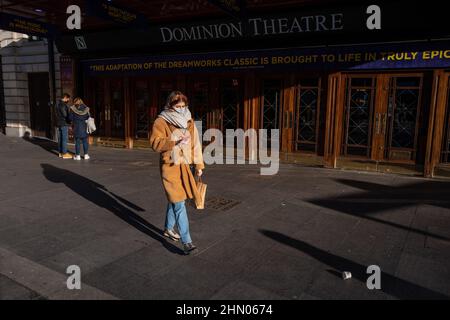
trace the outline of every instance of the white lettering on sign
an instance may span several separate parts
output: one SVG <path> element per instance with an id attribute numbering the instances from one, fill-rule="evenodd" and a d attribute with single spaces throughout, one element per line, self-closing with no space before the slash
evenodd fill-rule
<path id="1" fill-rule="evenodd" d="M 66 12 L 67 14 L 71 14 L 68 18 L 66 22 L 66 25 L 69 30 L 73 30 L 75 29 L 80 30 L 81 28 L 81 10 L 79 6 L 75 5 L 71 5 L 67 8 Z"/>
<path id="2" fill-rule="evenodd" d="M 284 34 L 334 31 L 344 30 L 343 13 L 333 13 L 335 14 L 297 17 L 291 18 L 251 18 L 247 20 L 249 36 L 266 36 Z M 227 22 L 227 23 L 181 27 L 167 27 L 169 26 L 160 27 L 161 38 L 164 43 L 175 41 L 176 42 L 216 39 L 226 39 L 243 37 L 243 28 L 242 23 Z"/>
<path id="3" fill-rule="evenodd" d="M 160 27 L 161 36 L 164 43 L 174 41 L 178 42 L 187 41 L 198 40 L 217 39 L 221 39 L 241 37 L 243 34 L 242 25 L 239 21 L 239 23 L 226 23 L 206 25 L 187 27 L 176 27 L 172 28 L 166 27 Z"/>
<path id="4" fill-rule="evenodd" d="M 381 28 L 381 8 L 377 5 L 372 5 L 367 8 L 367 9 L 366 13 L 370 15 L 367 20 L 367 28 L 370 30 L 380 30 Z"/>

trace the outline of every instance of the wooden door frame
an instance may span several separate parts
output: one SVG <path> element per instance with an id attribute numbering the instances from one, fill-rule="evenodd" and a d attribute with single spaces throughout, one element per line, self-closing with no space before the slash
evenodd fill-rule
<path id="1" fill-rule="evenodd" d="M 427 146 L 426 150 L 424 174 L 427 177 L 432 178 L 435 174 L 435 170 L 440 164 L 442 146 L 445 129 L 445 118 L 448 101 L 450 75 L 450 71 L 440 69 L 434 71 L 433 78 L 432 97 L 430 107 L 430 112 L 428 128 Z"/>
<path id="2" fill-rule="evenodd" d="M 293 110 L 294 108 L 293 123 L 294 121 L 292 147 L 293 151 L 298 153 L 313 154 L 318 154 L 319 150 L 320 126 L 320 121 L 321 115 L 323 111 L 321 110 L 322 100 L 323 83 L 321 75 L 316 75 L 318 83 L 317 87 L 311 86 L 303 86 L 300 84 L 300 80 L 306 77 L 296 77 L 295 95 L 294 102 Z M 314 151 L 297 150 L 297 144 L 298 132 L 300 127 L 299 118 L 300 114 L 298 109 L 300 100 L 300 94 L 302 90 L 315 89 L 313 88 L 318 88 L 317 95 L 317 112 L 315 121 L 316 125 L 316 131 L 315 133 L 316 137 L 316 141 Z"/>
<path id="3" fill-rule="evenodd" d="M 376 75 L 375 93 L 374 102 L 374 124 L 372 128 L 372 149 L 371 160 L 379 162 L 384 161 L 385 147 L 387 124 L 387 106 L 386 102 L 389 98 L 389 89 L 390 91 L 389 82 L 391 77 L 385 73 L 381 73 Z"/>
<path id="4" fill-rule="evenodd" d="M 285 76 L 282 87 L 282 97 L 280 118 L 281 122 L 280 127 L 280 143 L 281 141 L 280 150 L 282 152 L 294 152 L 295 150 L 294 145 L 296 140 L 295 137 L 295 113 L 297 89 L 296 80 L 296 74 L 290 74 Z"/>
<path id="5" fill-rule="evenodd" d="M 326 114 L 325 131 L 324 162 L 324 166 L 330 168 L 337 168 L 337 160 L 340 153 L 341 146 L 342 126 L 342 120 L 344 107 L 345 93 L 345 83 L 347 76 L 341 72 L 329 73 L 328 77 Z"/>
<path id="6" fill-rule="evenodd" d="M 321 129 L 322 108 L 322 104 L 324 100 L 323 94 L 325 86 L 326 81 L 323 80 L 326 75 L 327 74 L 315 72 L 304 72 L 295 75 L 293 81 L 293 99 L 291 103 L 293 112 L 291 121 L 292 125 L 292 135 L 290 141 L 290 152 L 293 152 L 301 154 L 313 154 L 317 155 L 321 146 L 320 143 Z M 297 150 L 297 141 L 299 126 L 298 119 L 299 115 L 297 109 L 299 104 L 300 94 L 302 89 L 311 89 L 317 87 L 311 86 L 302 86 L 300 83 L 301 80 L 307 78 L 314 78 L 318 79 L 318 95 L 316 122 L 316 137 L 315 150 L 313 151 Z"/>
<path id="7" fill-rule="evenodd" d="M 418 149 L 419 132 L 420 122 L 419 124 L 420 115 L 422 111 L 422 107 L 424 95 L 423 92 L 424 88 L 424 84 L 425 72 L 421 73 L 396 73 L 387 75 L 389 80 L 389 85 L 391 85 L 390 80 L 394 78 L 409 77 L 416 77 L 420 78 L 420 84 L 418 88 L 419 90 L 418 103 L 416 113 L 416 123 L 414 135 L 414 147 L 415 159 L 411 160 L 389 160 L 385 154 L 383 160 L 390 163 L 404 163 L 417 164 Z M 388 124 L 387 123 L 386 130 L 390 129 L 389 137 L 389 141 L 384 141 L 390 143 L 392 138 L 392 125 Z M 384 152 L 386 152 L 388 147 L 391 151 L 393 149 L 389 146 L 385 145 L 384 148 Z M 397 87 L 395 84 L 394 87 L 397 91 Z M 390 93 L 388 92 L 388 98 Z M 389 86 L 389 90 L 391 89 Z"/>
<path id="8" fill-rule="evenodd" d="M 343 120 L 345 108 L 346 98 L 347 79 L 354 77 L 370 77 L 375 78 L 376 82 L 374 102 L 374 112 L 380 111 L 380 105 L 385 104 L 389 94 L 387 86 L 389 79 L 397 77 L 421 77 L 422 81 L 421 86 L 421 91 L 423 91 L 425 72 L 416 71 L 396 72 L 389 71 L 365 72 L 346 72 L 333 73 L 329 75 L 328 86 L 327 105 L 326 128 L 325 143 L 324 162 L 326 167 L 336 168 L 337 160 L 341 155 L 341 147 L 344 130 Z M 376 124 L 374 119 L 375 125 L 371 127 L 372 142 L 372 152 L 367 161 L 385 161 L 391 163 L 405 163 L 405 161 L 397 161 L 380 158 L 384 151 L 379 149 L 384 143 L 380 137 L 373 137 L 376 132 Z M 424 98 L 422 93 L 420 99 Z"/>
<path id="9" fill-rule="evenodd" d="M 370 116 L 374 116 L 377 108 L 377 86 L 378 76 L 377 74 L 363 73 L 359 73 L 355 74 L 351 73 L 346 73 L 345 78 L 343 82 L 343 91 L 344 89 L 343 102 L 342 117 L 345 122 L 347 103 L 348 103 L 347 98 L 350 93 L 350 88 L 348 84 L 349 79 L 359 78 L 361 79 L 368 78 L 376 82 L 370 87 L 372 95 L 370 104 L 372 108 Z M 342 155 L 342 147 L 344 140 L 343 140 L 347 133 L 345 129 L 344 122 L 341 125 L 341 134 L 340 132 L 341 140 L 339 143 L 339 152 L 338 156 L 351 159 L 366 161 L 372 161 L 372 155 L 373 149 L 374 137 L 373 133 L 374 127 L 371 122 L 369 124 L 369 143 L 371 151 L 370 155 L 366 156 L 366 157 L 354 155 L 355 156 Z M 368 120 L 371 121 L 372 117 Z"/>

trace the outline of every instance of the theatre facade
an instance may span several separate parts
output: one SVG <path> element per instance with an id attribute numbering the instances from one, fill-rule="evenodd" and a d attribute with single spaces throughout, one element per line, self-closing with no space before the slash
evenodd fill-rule
<path id="1" fill-rule="evenodd" d="M 226 16 L 211 20 L 206 18 L 170 22 L 145 28 L 64 35 L 56 44 L 64 55 L 61 65 L 61 77 L 65 90 L 83 96 L 96 118 L 98 129 L 94 140 L 100 144 L 128 147 L 148 147 L 152 124 L 172 90 L 180 90 L 188 94 L 190 108 L 195 119 L 201 122 L 204 129 L 279 129 L 281 160 L 338 168 L 352 168 L 385 172 L 400 172 L 427 176 L 446 175 L 450 170 L 450 31 L 439 8 L 419 10 L 407 6 L 403 0 L 377 5 L 331 5 L 293 7 L 280 12 L 274 3 L 273 9 L 236 18 Z"/>

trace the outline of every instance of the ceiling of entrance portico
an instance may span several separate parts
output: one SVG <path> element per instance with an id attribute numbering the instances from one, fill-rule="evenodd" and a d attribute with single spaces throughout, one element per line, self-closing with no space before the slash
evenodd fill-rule
<path id="1" fill-rule="evenodd" d="M 151 22 L 160 23 L 179 20 L 181 21 L 192 20 L 193 18 L 216 17 L 223 17 L 228 15 L 224 11 L 205 0 L 115 0 L 110 3 L 144 14 Z M 43 21 L 57 25 L 62 30 L 64 30 L 67 17 L 66 10 L 69 5 L 76 4 L 81 6 L 83 12 L 84 0 L 18 0 L 12 1 L 0 0 L 0 11 Z M 293 8 L 297 8 L 308 5 L 324 5 L 334 3 L 347 3 L 352 1 L 338 0 L 246 0 L 248 13 L 265 12 Z M 107 29 L 115 26 L 113 23 L 91 16 L 83 16 L 83 26 L 87 30 L 94 30 Z"/>

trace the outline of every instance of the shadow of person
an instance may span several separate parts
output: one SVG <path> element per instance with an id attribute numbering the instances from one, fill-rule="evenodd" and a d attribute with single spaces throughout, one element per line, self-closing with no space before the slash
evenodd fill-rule
<path id="1" fill-rule="evenodd" d="M 163 231 L 159 229 L 132 211 L 144 212 L 145 210 L 118 196 L 111 192 L 104 186 L 96 182 L 68 170 L 63 169 L 47 164 L 41 164 L 43 171 L 43 175 L 50 181 L 54 183 L 61 183 L 65 185 L 74 192 L 94 204 L 109 211 L 142 232 L 158 241 L 168 249 L 171 253 L 183 254 L 182 250 L 167 241 L 163 235 Z"/>
<path id="2" fill-rule="evenodd" d="M 266 230 L 260 230 L 260 233 L 280 243 L 298 250 L 306 254 L 320 262 L 329 266 L 339 272 L 327 270 L 330 273 L 340 277 L 340 272 L 347 271 L 352 272 L 352 277 L 365 284 L 370 274 L 366 273 L 367 267 L 347 259 L 338 256 L 311 245 L 300 240 L 294 239 L 283 234 L 277 232 Z M 443 294 L 410 282 L 396 277 L 381 271 L 381 291 L 392 296 L 402 299 L 409 299 L 413 300 L 420 299 L 446 300 L 450 298 Z"/>
<path id="3" fill-rule="evenodd" d="M 47 139 L 32 137 L 31 136 L 29 132 L 26 132 L 23 137 L 23 140 L 40 147 L 46 151 L 55 155 L 59 155 L 58 147 L 58 143 L 55 142 Z"/>
<path id="4" fill-rule="evenodd" d="M 450 209 L 450 202 L 447 197 L 450 192 L 450 183 L 441 181 L 421 181 L 405 184 L 392 186 L 363 181 L 344 179 L 335 179 L 336 182 L 359 190 L 353 192 L 319 198 L 308 199 L 307 201 L 316 205 L 349 215 L 387 225 L 407 231 L 412 232 L 440 240 L 450 241 L 448 237 L 412 227 L 411 225 L 403 225 L 393 221 L 377 216 L 385 212 L 421 205 L 430 205 Z"/>

